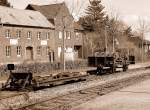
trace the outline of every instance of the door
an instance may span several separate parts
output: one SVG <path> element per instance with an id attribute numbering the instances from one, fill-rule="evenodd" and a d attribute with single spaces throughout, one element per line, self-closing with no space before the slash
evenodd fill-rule
<path id="1" fill-rule="evenodd" d="M 26 47 L 26 60 L 33 60 L 33 47 Z"/>

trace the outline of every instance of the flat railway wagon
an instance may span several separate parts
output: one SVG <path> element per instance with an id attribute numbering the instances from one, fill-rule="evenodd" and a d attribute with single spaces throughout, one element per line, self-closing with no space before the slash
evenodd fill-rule
<path id="1" fill-rule="evenodd" d="M 53 86 L 70 83 L 79 81 L 83 81 L 86 80 L 86 79 L 89 74 L 93 74 L 98 75 L 109 73 L 113 73 L 115 72 L 117 68 L 122 68 L 123 71 L 126 71 L 128 68 L 129 63 L 128 62 L 126 59 L 122 59 L 120 58 L 116 59 L 112 56 L 97 57 L 93 56 L 95 57 L 88 57 L 88 66 L 93 67 L 97 67 L 97 69 L 94 69 L 83 72 L 61 72 L 57 74 L 53 75 L 53 74 L 37 76 L 34 75 L 30 72 L 13 72 L 13 71 L 15 68 L 14 64 L 9 64 L 7 65 L 7 69 L 10 70 L 10 74 L 8 79 L 4 85 L 3 83 L 2 90 L 13 90 L 30 89 L 37 89 L 45 87 Z"/>
<path id="2" fill-rule="evenodd" d="M 97 67 L 97 69 L 95 70 L 88 71 L 88 73 L 93 74 L 97 73 L 96 74 L 98 75 L 108 73 L 113 73 L 115 72 L 117 68 L 121 68 L 123 71 L 127 71 L 129 63 L 127 59 L 123 58 L 118 58 L 116 59 L 112 56 L 91 56 L 93 57 L 88 57 L 88 66 L 93 67 Z"/>
<path id="3" fill-rule="evenodd" d="M 14 67 L 15 69 L 14 64 L 8 64 L 7 67 L 9 71 L 10 69 L 10 74 L 8 79 L 4 85 L 3 83 L 2 90 L 36 90 L 40 88 L 54 86 L 62 84 L 70 83 L 79 81 L 83 81 L 86 80 L 86 76 L 89 75 L 85 72 L 62 72 L 55 75 L 49 75 L 35 76 L 30 72 L 14 72 L 13 73 Z"/>

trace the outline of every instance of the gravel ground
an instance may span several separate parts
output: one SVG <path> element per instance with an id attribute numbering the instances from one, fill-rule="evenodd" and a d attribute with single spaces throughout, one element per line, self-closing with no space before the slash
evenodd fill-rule
<path id="1" fill-rule="evenodd" d="M 47 89 L 41 90 L 34 92 L 30 92 L 20 96 L 19 97 L 11 98 L 11 100 L 9 99 L 0 100 L 0 110 L 9 110 L 10 108 L 14 108 L 14 109 L 22 106 L 34 103 L 45 100 L 45 99 L 49 99 L 53 98 L 66 94 L 70 94 L 76 91 L 79 91 L 88 88 L 104 84 L 107 82 L 114 80 L 128 77 L 135 76 L 143 74 L 148 74 L 150 73 L 150 69 L 147 69 L 143 70 L 133 71 L 117 73 L 108 75 L 100 76 L 96 77 L 94 76 L 90 76 L 87 81 L 83 82 L 81 82 L 65 85 L 55 87 Z M 92 82 L 91 80 L 92 78 Z"/>
<path id="2" fill-rule="evenodd" d="M 89 85 L 88 82 L 87 81 L 87 86 L 83 85 L 82 86 L 81 90 L 82 91 L 76 90 L 80 92 L 73 92 L 69 94 L 63 96 L 57 97 L 53 99 L 47 101 L 36 105 L 34 106 L 29 107 L 25 110 L 29 109 L 32 110 L 65 110 L 69 110 L 73 107 L 83 103 L 92 99 L 100 95 L 103 95 L 108 93 L 122 88 L 127 86 L 141 81 L 145 79 L 149 78 L 150 74 L 150 70 L 148 73 L 139 74 L 139 73 L 132 75 L 134 74 L 127 75 L 124 77 L 114 78 L 108 81 L 102 83 L 96 82 L 92 81 L 94 82 L 88 81 L 91 83 Z M 94 85 L 90 85 L 92 82 L 93 84 Z"/>

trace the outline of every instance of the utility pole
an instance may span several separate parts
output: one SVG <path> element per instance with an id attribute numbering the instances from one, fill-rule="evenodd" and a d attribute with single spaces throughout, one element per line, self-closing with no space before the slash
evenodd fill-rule
<path id="1" fill-rule="evenodd" d="M 142 49 L 141 56 L 142 58 L 141 59 L 143 64 L 143 54 L 144 50 L 143 52 L 144 48 L 144 45 L 143 47 L 144 43 L 144 32 L 142 32 Z"/>
<path id="2" fill-rule="evenodd" d="M 62 34 L 63 38 L 63 45 L 62 49 L 63 55 L 63 69 L 65 72 L 66 68 L 65 55 L 65 34 L 64 36 L 65 33 L 64 28 L 62 33 L 63 35 Z"/>
<path id="3" fill-rule="evenodd" d="M 105 27 L 105 53 L 107 56 L 107 31 L 106 33 L 107 29 L 106 31 L 106 25 Z"/>
<path id="4" fill-rule="evenodd" d="M 65 55 L 65 21 L 64 20 L 65 16 L 62 16 L 62 28 L 63 26 L 62 31 L 62 59 L 63 67 L 63 71 L 67 70 L 66 69 Z"/>
<path id="5" fill-rule="evenodd" d="M 66 65 L 65 56 L 65 30 L 66 26 L 65 25 L 65 20 L 63 19 L 67 16 L 62 16 L 61 21 L 62 19 L 62 25 L 61 23 L 62 27 L 62 57 L 63 71 L 67 70 L 66 69 Z"/>
<path id="6" fill-rule="evenodd" d="M 114 34 L 113 37 L 113 54 L 115 51 L 115 43 Z"/>

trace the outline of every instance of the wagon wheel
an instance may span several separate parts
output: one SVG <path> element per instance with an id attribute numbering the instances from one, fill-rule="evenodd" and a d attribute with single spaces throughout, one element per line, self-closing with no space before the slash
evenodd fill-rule
<path id="1" fill-rule="evenodd" d="M 123 65 L 123 71 L 127 71 L 128 68 L 127 65 Z"/>
<path id="2" fill-rule="evenodd" d="M 113 74 L 116 70 L 116 68 L 114 64 L 112 66 L 112 72 Z"/>

